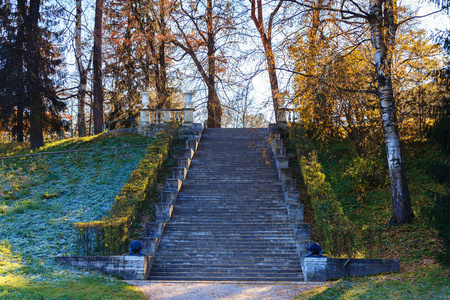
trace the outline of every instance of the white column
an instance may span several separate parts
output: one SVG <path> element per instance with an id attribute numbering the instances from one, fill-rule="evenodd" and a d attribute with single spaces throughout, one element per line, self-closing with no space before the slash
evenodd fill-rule
<path id="1" fill-rule="evenodd" d="M 149 93 L 147 92 L 141 92 L 142 102 L 143 107 L 140 110 L 140 122 L 143 123 L 149 123 L 150 120 L 148 119 L 150 118 L 149 111 L 148 106 L 147 108 L 148 103 Z"/>

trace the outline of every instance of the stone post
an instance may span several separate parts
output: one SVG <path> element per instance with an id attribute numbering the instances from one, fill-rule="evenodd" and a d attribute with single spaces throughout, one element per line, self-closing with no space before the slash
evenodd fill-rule
<path id="1" fill-rule="evenodd" d="M 163 123 L 168 123 L 170 121 L 171 117 L 171 111 L 169 110 L 164 110 L 163 112 L 164 118 Z"/>
<path id="2" fill-rule="evenodd" d="M 141 135 L 146 135 L 149 127 L 150 125 L 150 111 L 148 107 L 147 108 L 148 102 L 148 97 L 149 93 L 147 92 L 143 92 L 141 93 L 142 99 L 142 106 L 140 109 L 140 120 L 139 124 L 137 128 L 137 133 Z"/>
<path id="3" fill-rule="evenodd" d="M 183 109 L 184 119 L 184 123 L 189 124 L 193 124 L 194 120 L 194 108 L 185 108 Z"/>
<path id="4" fill-rule="evenodd" d="M 149 93 L 147 92 L 141 92 L 142 100 L 142 107 L 140 110 L 140 122 L 145 123 L 149 123 L 149 110 L 147 106 L 148 105 L 148 101 Z"/>
<path id="5" fill-rule="evenodd" d="M 140 111 L 140 123 L 144 123 L 141 125 L 148 124 L 150 120 L 150 118 L 149 109 L 147 108 L 141 108 Z"/>
<path id="6" fill-rule="evenodd" d="M 287 122 L 286 115 L 286 109 L 284 108 L 280 108 L 276 111 L 277 117 L 277 122 L 280 123 L 285 123 Z"/>
<path id="7" fill-rule="evenodd" d="M 302 268 L 303 275 L 305 281 L 326 281 L 328 280 L 327 271 L 327 257 L 305 257 L 303 261 Z"/>
<path id="8" fill-rule="evenodd" d="M 189 91 L 191 92 L 186 92 L 184 93 L 185 97 L 185 105 L 187 108 L 191 108 L 192 106 L 192 96 L 194 95 L 195 91 Z"/>

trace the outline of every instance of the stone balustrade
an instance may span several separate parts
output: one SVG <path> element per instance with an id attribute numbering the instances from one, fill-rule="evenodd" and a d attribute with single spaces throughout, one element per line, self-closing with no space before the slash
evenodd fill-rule
<path id="1" fill-rule="evenodd" d="M 137 134 L 153 137 L 155 137 L 157 133 L 163 130 L 166 124 L 170 122 L 175 122 L 181 124 L 183 128 L 187 128 L 190 130 L 195 127 L 194 120 L 194 108 L 189 107 L 181 109 L 152 109 L 144 107 L 140 109 L 140 121 L 137 130 Z"/>
<path id="2" fill-rule="evenodd" d="M 160 124 L 164 124 L 170 122 L 177 122 L 183 124 L 185 123 L 192 124 L 194 118 L 193 114 L 194 112 L 194 108 L 172 109 L 157 109 L 141 108 L 140 111 L 141 112 L 140 119 L 140 123 L 154 125 Z"/>
<path id="3" fill-rule="evenodd" d="M 277 119 L 278 123 L 292 123 L 290 124 L 298 123 L 300 120 L 300 116 L 299 112 L 294 109 L 288 108 L 280 108 L 276 110 Z"/>

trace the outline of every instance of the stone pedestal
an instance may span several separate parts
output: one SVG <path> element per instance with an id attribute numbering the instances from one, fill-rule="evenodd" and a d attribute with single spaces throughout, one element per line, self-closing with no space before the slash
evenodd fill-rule
<path id="1" fill-rule="evenodd" d="M 327 273 L 327 257 L 305 257 L 303 261 L 302 268 L 303 275 L 305 281 L 327 281 L 328 278 Z"/>
<path id="2" fill-rule="evenodd" d="M 277 118 L 277 123 L 285 123 L 287 122 L 286 113 L 286 109 L 282 108 L 278 108 L 280 109 L 276 110 Z"/>
<path id="3" fill-rule="evenodd" d="M 185 108 L 183 109 L 184 113 L 184 123 L 187 123 L 187 125 L 192 125 L 194 121 L 194 108 Z"/>
<path id="4" fill-rule="evenodd" d="M 140 111 L 140 124 L 143 123 L 150 123 L 150 119 L 149 110 L 148 108 L 141 108 Z"/>

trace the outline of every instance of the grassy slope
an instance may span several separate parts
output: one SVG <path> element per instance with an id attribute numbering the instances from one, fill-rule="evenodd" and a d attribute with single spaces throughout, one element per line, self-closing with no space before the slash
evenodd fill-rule
<path id="1" fill-rule="evenodd" d="M 325 173 L 343 207 L 346 214 L 358 229 L 373 228 L 372 235 L 360 236 L 361 241 L 357 246 L 356 255 L 362 257 L 401 259 L 401 271 L 397 274 L 374 276 L 339 280 L 329 284 L 325 287 L 299 296 L 300 299 L 450 299 L 450 270 L 441 267 L 435 260 L 435 254 L 443 249 L 435 230 L 431 228 L 426 208 L 434 205 L 428 191 L 448 193 L 448 189 L 431 178 L 428 171 L 430 164 L 447 162 L 448 158 L 436 148 L 426 143 L 416 142 L 406 144 L 404 148 L 408 179 L 413 207 L 416 217 L 412 224 L 391 227 L 387 225 L 391 215 L 391 198 L 388 174 L 382 150 L 367 159 L 358 159 L 348 143 L 340 142 L 334 144 L 319 146 L 319 159 L 324 168 Z"/>
<path id="2" fill-rule="evenodd" d="M 54 264 L 52 257 L 61 254 L 71 254 L 74 242 L 71 224 L 75 222 L 99 219 L 107 212 L 116 195 L 145 152 L 146 147 L 119 149 L 119 157 L 116 161 L 114 151 L 104 151 L 80 152 L 78 159 L 72 154 L 67 154 L 43 156 L 41 162 L 34 158 L 7 160 L 5 168 L 0 170 L 0 236 L 2 241 L 0 245 L 0 298 L 11 299 L 34 299 L 38 298 L 51 299 L 118 299 L 143 298 L 142 294 L 135 289 L 115 279 L 90 272 L 82 272 Z M 77 149 L 115 147 L 134 145 L 149 144 L 152 139 L 126 134 L 113 136 L 105 135 L 60 141 L 47 145 L 35 152 L 44 152 Z M 0 144 L 0 156 L 9 156 L 31 153 L 22 146 L 16 147 L 12 144 Z"/>

